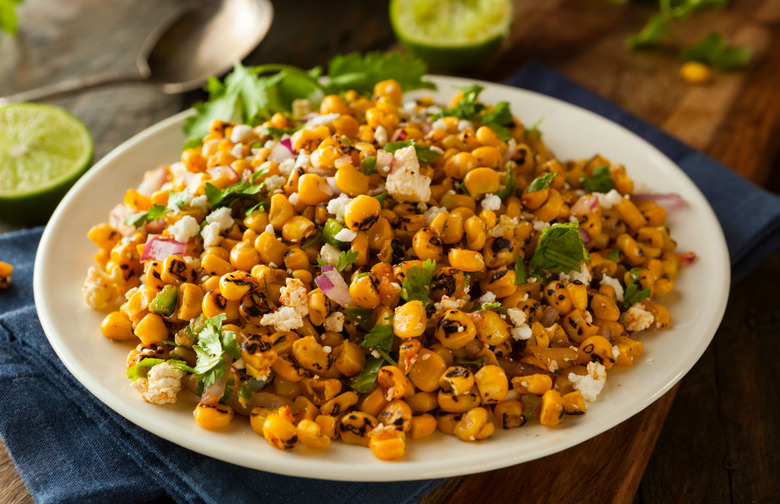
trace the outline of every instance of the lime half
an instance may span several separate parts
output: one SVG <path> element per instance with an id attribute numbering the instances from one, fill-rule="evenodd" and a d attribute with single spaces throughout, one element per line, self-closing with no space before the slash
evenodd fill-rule
<path id="1" fill-rule="evenodd" d="M 28 225 L 45 222 L 69 188 L 88 167 L 92 158 L 93 146 L 91 135 L 83 123 L 60 107 L 29 103 L 19 103 L 0 107 L 0 220 L 15 224 Z"/>
<path id="2" fill-rule="evenodd" d="M 392 0 L 390 4 L 390 18 L 394 31 L 404 46 L 431 65 L 443 68 L 452 68 L 472 66 L 478 64 L 499 46 L 503 38 L 507 35 L 512 19 L 512 0 Z"/>

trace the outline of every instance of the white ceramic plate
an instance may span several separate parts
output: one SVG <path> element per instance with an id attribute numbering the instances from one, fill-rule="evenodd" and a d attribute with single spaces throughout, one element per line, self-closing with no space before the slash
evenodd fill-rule
<path id="1" fill-rule="evenodd" d="M 445 477 L 480 472 L 524 462 L 558 452 L 598 435 L 647 407 L 673 386 L 692 367 L 708 345 L 723 316 L 729 291 L 729 261 L 723 234 L 709 205 L 694 184 L 667 158 L 654 147 L 623 128 L 595 114 L 540 94 L 485 82 L 482 99 L 489 103 L 508 100 L 514 113 L 529 124 L 544 116 L 542 127 L 546 141 L 561 159 L 585 158 L 597 153 L 626 166 L 630 176 L 653 192 L 677 192 L 683 196 L 688 206 L 669 215 L 669 224 L 681 251 L 696 250 L 698 260 L 678 276 L 675 293 L 664 299 L 672 312 L 673 328 L 644 336 L 645 353 L 632 368 L 610 370 L 604 391 L 583 417 L 566 419 L 559 428 L 547 428 L 537 424 L 498 433 L 485 442 L 467 443 L 440 433 L 426 440 L 409 442 L 404 460 L 391 463 L 378 461 L 368 449 L 335 442 L 323 453 L 299 448 L 285 453 L 273 448 L 251 430 L 247 421 L 238 418 L 226 432 L 209 432 L 198 427 L 192 416 L 194 397 L 166 407 L 146 404 L 132 388 L 123 372 L 129 346 L 105 340 L 98 329 L 103 315 L 85 306 L 80 290 L 86 270 L 92 264 L 95 247 L 85 236 L 92 225 L 105 220 L 110 209 L 122 199 L 125 189 L 138 185 L 143 171 L 178 160 L 183 139 L 180 127 L 186 112 L 169 118 L 130 139 L 100 161 L 72 188 L 53 216 L 42 237 L 35 265 L 34 288 L 40 321 L 54 349 L 72 374 L 99 399 L 130 421 L 170 441 L 206 455 L 251 468 L 297 476 L 339 480 L 368 481 L 406 480 Z M 438 102 L 447 103 L 454 91 L 450 86 L 474 82 L 461 79 L 436 77 Z"/>

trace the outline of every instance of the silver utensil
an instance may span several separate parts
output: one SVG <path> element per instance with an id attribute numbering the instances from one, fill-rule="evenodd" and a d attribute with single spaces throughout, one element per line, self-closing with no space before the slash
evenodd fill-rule
<path id="1" fill-rule="evenodd" d="M 273 9 L 269 0 L 211 0 L 193 5 L 185 5 L 157 27 L 146 39 L 136 61 L 137 73 L 127 74 L 109 73 L 86 77 L 75 78 L 36 88 L 0 98 L 0 105 L 16 102 L 35 101 L 102 86 L 138 82 L 147 82 L 158 85 L 164 93 L 175 94 L 195 89 L 204 85 L 210 76 L 224 73 L 246 56 L 259 44 L 268 32 L 273 16 Z"/>

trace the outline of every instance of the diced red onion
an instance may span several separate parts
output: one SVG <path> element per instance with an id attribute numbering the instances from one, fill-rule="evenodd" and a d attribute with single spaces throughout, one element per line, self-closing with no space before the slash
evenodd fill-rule
<path id="1" fill-rule="evenodd" d="M 341 194 L 341 192 L 336 184 L 335 177 L 331 176 L 329 176 L 325 178 L 325 179 L 329 186 L 333 194 L 337 196 Z"/>
<path id="2" fill-rule="evenodd" d="M 535 374 L 541 374 L 550 376 L 554 385 L 557 375 L 543 368 L 520 361 L 516 361 L 508 358 L 499 357 L 497 360 L 499 365 L 505 372 L 509 380 L 518 376 L 529 376 Z"/>
<path id="3" fill-rule="evenodd" d="M 161 188 L 163 184 L 169 180 L 169 175 L 164 166 L 156 169 L 145 172 L 143 179 L 137 190 L 141 194 L 145 196 L 150 197 Z"/>
<path id="4" fill-rule="evenodd" d="M 404 141 L 408 136 L 408 132 L 404 129 L 402 128 L 395 131 L 391 140 L 393 142 L 400 141 Z"/>
<path id="5" fill-rule="evenodd" d="M 291 146 L 286 146 L 283 140 L 275 144 L 271 152 L 268 156 L 267 160 L 280 164 L 286 160 L 294 158 L 294 154 L 292 150 Z"/>
<path id="6" fill-rule="evenodd" d="M 696 259 L 696 253 L 692 251 L 689 252 L 677 254 L 677 257 L 679 261 L 683 264 L 688 265 L 692 264 Z"/>
<path id="7" fill-rule="evenodd" d="M 170 256 L 183 256 L 186 251 L 186 244 L 172 239 L 164 239 L 154 236 L 146 243 L 141 258 L 142 262 L 148 259 L 153 259 L 159 261 L 163 261 Z"/>
<path id="8" fill-rule="evenodd" d="M 598 197 L 592 194 L 580 197 L 571 208 L 571 214 L 574 215 L 591 211 L 595 209 L 598 203 Z"/>
<path id="9" fill-rule="evenodd" d="M 315 278 L 315 283 L 327 297 L 342 306 L 353 304 L 353 300 L 350 295 L 348 286 L 339 272 L 331 265 L 326 265 L 322 267 L 322 274 Z"/>
<path id="10" fill-rule="evenodd" d="M 166 225 L 165 221 L 162 217 L 161 219 L 146 223 L 145 225 L 147 232 L 154 234 L 159 234 L 164 230 Z"/>
<path id="11" fill-rule="evenodd" d="M 376 157 L 377 161 L 376 162 L 375 167 L 381 175 L 387 175 L 390 171 L 392 163 L 394 159 L 393 154 L 383 150 L 378 150 Z"/>
<path id="12" fill-rule="evenodd" d="M 226 386 L 226 378 L 216 378 L 214 383 L 205 388 L 201 396 L 200 402 L 207 404 L 216 404 L 221 400 L 224 395 Z"/>
<path id="13" fill-rule="evenodd" d="M 650 193 L 646 194 L 635 194 L 630 197 L 635 202 L 640 202 L 652 200 L 666 207 L 671 210 L 679 209 L 685 206 L 685 202 L 681 195 L 674 193 L 665 193 L 657 194 Z"/>
<path id="14" fill-rule="evenodd" d="M 580 228 L 578 230 L 581 238 L 583 242 L 583 244 L 587 245 L 591 242 L 591 238 L 589 234 L 584 229 Z"/>
<path id="15" fill-rule="evenodd" d="M 225 165 L 221 165 L 207 170 L 207 173 L 214 179 L 218 179 L 224 177 L 228 179 L 231 184 L 238 182 L 240 177 L 236 171 L 232 167 Z"/>

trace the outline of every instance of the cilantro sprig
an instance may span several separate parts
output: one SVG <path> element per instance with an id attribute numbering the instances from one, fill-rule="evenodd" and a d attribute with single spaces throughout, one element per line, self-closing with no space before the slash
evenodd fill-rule
<path id="1" fill-rule="evenodd" d="M 140 212 L 126 216 L 124 219 L 124 224 L 139 228 L 149 222 L 153 222 L 165 216 L 168 210 L 168 207 L 154 203 L 150 209 L 144 212 Z"/>
<path id="2" fill-rule="evenodd" d="M 413 140 L 407 140 L 405 141 L 401 141 L 388 143 L 384 148 L 385 152 L 395 153 L 397 150 L 411 146 L 414 146 L 416 154 L 419 160 L 426 163 L 431 163 L 438 159 L 442 154 L 429 146 L 423 146 L 418 144 Z"/>
<path id="3" fill-rule="evenodd" d="M 369 332 L 365 336 L 359 345 L 364 348 L 375 350 L 385 360 L 391 364 L 396 366 L 396 362 L 387 354 L 391 349 L 394 335 L 393 330 L 393 325 L 381 323 L 373 326 Z"/>
<path id="4" fill-rule="evenodd" d="M 634 304 L 650 296 L 650 287 L 640 289 L 641 285 L 639 281 L 642 272 L 642 268 L 634 268 L 629 271 L 629 277 L 624 295 L 623 306 L 626 310 Z"/>
<path id="5" fill-rule="evenodd" d="M 385 360 L 380 357 L 368 356 L 362 370 L 348 381 L 348 385 L 356 392 L 360 394 L 367 394 L 376 388 L 378 372 L 384 364 Z"/>
<path id="6" fill-rule="evenodd" d="M 592 176 L 583 177 L 582 180 L 584 189 L 589 192 L 593 192 L 606 193 L 615 188 L 615 183 L 611 176 L 609 168 L 604 165 L 599 165 L 594 170 Z"/>
<path id="7" fill-rule="evenodd" d="M 205 194 L 212 209 L 215 209 L 221 206 L 229 206 L 239 199 L 247 199 L 257 203 L 259 200 L 255 195 L 263 189 L 263 184 L 252 184 L 242 181 L 220 189 L 206 181 L 205 190 Z"/>
<path id="8" fill-rule="evenodd" d="M 590 261 L 590 256 L 585 248 L 578 230 L 579 222 L 575 221 L 549 226 L 543 230 L 529 265 L 533 276 L 540 277 L 545 277 L 552 273 L 567 273 L 573 270 L 579 270 L 583 261 Z"/>
<path id="9" fill-rule="evenodd" d="M 481 312 L 489 310 L 497 311 L 495 312 L 499 313 L 506 313 L 507 309 L 501 305 L 501 303 L 497 301 L 492 302 L 484 303 L 479 303 L 474 306 L 471 311 L 474 312 Z"/>
<path id="10" fill-rule="evenodd" d="M 418 300 L 426 303 L 430 296 L 429 286 L 430 286 L 436 266 L 436 261 L 432 259 L 426 259 L 421 265 L 413 264 L 407 271 L 401 287 L 400 295 L 405 301 Z"/>
<path id="11" fill-rule="evenodd" d="M 511 133 L 508 128 L 514 126 L 514 120 L 508 102 L 499 102 L 491 110 L 487 110 L 487 105 L 478 101 L 478 96 L 484 89 L 482 85 L 474 84 L 467 86 L 454 86 L 463 91 L 462 99 L 453 107 L 441 111 L 435 118 L 453 116 L 460 119 L 479 122 L 487 126 L 503 141 L 509 141 L 512 137 Z"/>
<path id="12" fill-rule="evenodd" d="M 527 280 L 526 269 L 524 264 L 523 259 L 519 254 L 515 254 L 515 263 L 514 267 L 515 277 L 515 285 L 521 285 L 525 284 Z"/>
<path id="13" fill-rule="evenodd" d="M 549 188 L 552 183 L 558 175 L 557 173 L 551 172 L 536 178 L 529 185 L 526 190 L 527 194 L 528 193 L 534 192 Z"/>
<path id="14" fill-rule="evenodd" d="M 718 33 L 712 32 L 698 42 L 693 46 L 684 51 L 683 58 L 686 61 L 698 61 L 712 66 L 720 70 L 730 70 L 747 66 L 753 55 L 753 50 L 749 47 L 729 46 L 725 37 Z"/>
<path id="15" fill-rule="evenodd" d="M 203 387 L 207 387 L 215 382 L 217 378 L 225 378 L 228 365 L 224 357 L 224 353 L 236 359 L 242 356 L 233 331 L 222 331 L 222 323 L 226 318 L 225 314 L 220 314 L 216 316 L 206 319 L 198 335 L 198 342 L 193 347 L 197 357 L 196 365 L 194 371 Z"/>
<path id="16" fill-rule="evenodd" d="M 511 162 L 507 164 L 507 171 L 504 183 L 504 187 L 495 193 L 502 201 L 505 200 L 514 193 L 516 182 L 513 171 L 513 163 Z"/>
<path id="17" fill-rule="evenodd" d="M 345 307 L 345 315 L 355 322 L 359 327 L 365 331 L 370 331 L 373 326 L 372 311 L 368 309 L 355 307 Z"/>

